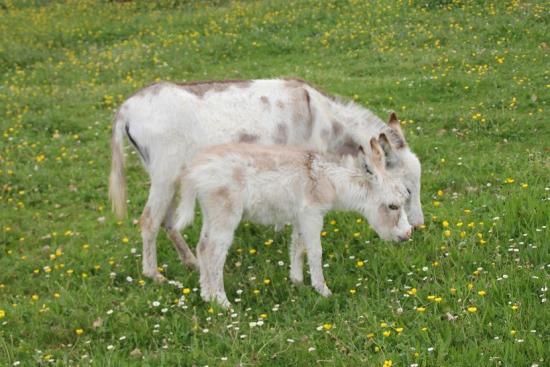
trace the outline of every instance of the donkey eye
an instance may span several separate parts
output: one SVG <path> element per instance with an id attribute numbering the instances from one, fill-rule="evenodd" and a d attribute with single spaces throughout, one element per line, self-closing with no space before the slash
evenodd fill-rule
<path id="1" fill-rule="evenodd" d="M 408 188 L 406 188 L 408 194 L 411 195 L 411 190 Z"/>
<path id="2" fill-rule="evenodd" d="M 394 210 L 398 210 L 399 208 L 397 205 L 391 204 L 387 207 L 389 207 L 389 209 Z"/>

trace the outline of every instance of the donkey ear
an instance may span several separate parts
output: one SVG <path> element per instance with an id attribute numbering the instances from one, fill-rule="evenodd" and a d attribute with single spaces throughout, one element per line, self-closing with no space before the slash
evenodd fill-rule
<path id="1" fill-rule="evenodd" d="M 381 133 L 378 138 L 379 143 L 381 147 L 384 152 L 385 156 L 388 157 L 393 154 L 393 150 L 387 137 L 385 133 Z"/>
<path id="2" fill-rule="evenodd" d="M 396 165 L 399 159 L 390 142 L 388 138 L 385 133 L 383 133 L 379 135 L 378 140 L 383 151 L 385 156 L 386 162 L 386 167 L 389 168 Z"/>
<path id="3" fill-rule="evenodd" d="M 400 149 L 406 146 L 406 141 L 398 119 L 395 112 L 391 112 L 389 118 L 388 126 L 389 126 L 391 130 L 391 134 L 390 139 L 397 149 Z"/>

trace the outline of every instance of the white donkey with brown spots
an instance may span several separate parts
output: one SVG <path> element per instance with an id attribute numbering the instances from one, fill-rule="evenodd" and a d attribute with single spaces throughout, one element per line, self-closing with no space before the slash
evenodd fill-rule
<path id="1" fill-rule="evenodd" d="M 391 115 L 388 125 L 368 110 L 352 102 L 344 102 L 323 93 L 306 82 L 295 79 L 275 79 L 268 80 L 208 82 L 181 84 L 162 82 L 146 87 L 126 100 L 117 111 L 113 127 L 112 143 L 112 166 L 110 176 L 110 195 L 115 212 L 120 216 L 124 215 L 126 200 L 125 190 L 123 142 L 125 134 L 139 154 L 151 180 L 149 196 L 141 218 L 141 227 L 143 243 L 143 272 L 147 276 L 160 281 L 164 279 L 157 269 L 156 239 L 160 226 L 164 225 L 184 264 L 195 265 L 196 260 L 183 238 L 174 226 L 173 213 L 176 204 L 174 200 L 179 175 L 199 150 L 208 146 L 234 142 L 247 142 L 266 145 L 287 145 L 337 154 L 357 153 L 359 145 L 368 146 L 370 139 L 384 133 L 389 138 L 384 146 L 388 172 L 405 186 L 410 193 L 405 209 L 410 223 L 415 226 L 424 223 L 420 200 L 420 162 L 408 147 L 395 115 Z"/>
<path id="2" fill-rule="evenodd" d="M 365 217 L 377 233 L 385 240 L 403 241 L 410 238 L 411 228 L 404 209 L 409 194 L 403 184 L 390 177 L 385 169 L 384 154 L 376 139 L 372 138 L 369 144 L 373 154 L 365 155 L 362 147 L 356 157 L 331 157 L 311 151 L 279 146 L 260 146 L 253 144 L 228 144 L 207 148 L 196 156 L 182 175 L 181 201 L 176 213 L 176 230 L 193 222 L 195 202 L 197 197 L 203 214 L 203 224 L 197 250 L 197 255 L 200 271 L 201 296 L 206 301 L 216 301 L 226 308 L 230 305 L 224 289 L 223 270 L 228 250 L 232 243 L 235 231 L 242 218 L 268 225 L 292 224 L 291 261 L 290 279 L 295 283 L 303 283 L 303 257 L 307 254 L 312 286 L 322 295 L 326 297 L 332 293 L 325 283 L 322 267 L 322 252 L 320 236 L 324 216 L 329 210 L 356 211 Z"/>

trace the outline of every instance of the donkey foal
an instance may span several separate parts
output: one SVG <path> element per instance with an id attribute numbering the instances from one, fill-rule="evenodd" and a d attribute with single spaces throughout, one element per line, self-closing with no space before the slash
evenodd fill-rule
<path id="1" fill-rule="evenodd" d="M 293 227 L 290 255 L 291 261 L 290 278 L 295 283 L 303 283 L 303 257 L 307 253 L 313 287 L 323 296 L 330 296 L 331 292 L 325 283 L 322 268 L 322 251 L 320 237 L 325 213 L 331 210 L 355 210 L 365 216 L 373 228 L 383 239 L 403 241 L 411 236 L 411 228 L 404 209 L 408 194 L 406 188 L 388 175 L 385 169 L 384 153 L 374 137 L 370 142 L 372 154 L 365 154 L 362 148 L 356 157 L 333 158 L 310 151 L 287 147 L 265 147 L 249 144 L 231 144 L 211 147 L 198 154 L 181 177 L 181 200 L 176 212 L 176 230 L 186 226 L 193 221 L 195 200 L 198 196 L 203 215 L 203 225 L 197 250 L 197 255 L 200 272 L 201 296 L 206 301 L 215 300 L 226 308 L 230 305 L 224 289 L 223 270 L 228 250 L 233 240 L 234 232 L 242 218 L 265 224 L 278 224 L 291 223 Z"/>

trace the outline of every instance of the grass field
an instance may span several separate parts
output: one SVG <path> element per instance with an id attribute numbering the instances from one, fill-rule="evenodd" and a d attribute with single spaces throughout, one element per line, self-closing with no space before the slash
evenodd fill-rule
<path id="1" fill-rule="evenodd" d="M 550 90 L 550 5 L 544 1 L 340 1 L 190 2 L 58 2 L 0 0 L 0 336 L 0 365 L 161 366 L 312 365 L 349 366 L 550 366 L 550 311 L 547 299 L 550 268 L 550 131 L 548 115 Z M 137 222 L 148 192 L 148 180 L 134 152 L 128 150 L 129 219 L 117 223 L 107 200 L 111 122 L 116 106 L 138 89 L 156 80 L 263 78 L 292 75 L 309 80 L 329 92 L 353 99 L 385 118 L 391 109 L 399 113 L 410 145 L 423 162 L 422 199 L 427 224 L 404 246 L 381 241 L 355 213 L 330 213 L 323 234 L 325 276 L 334 296 L 324 300 L 310 286 L 294 287 L 287 278 L 290 228 L 278 233 L 271 228 L 245 223 L 239 229 L 226 266 L 226 289 L 235 309 L 227 312 L 200 300 L 197 273 L 183 268 L 165 234 L 159 236 L 159 260 L 170 284 L 157 285 L 141 276 L 141 242 Z M 184 232 L 193 246 L 197 240 L 200 222 Z"/>

